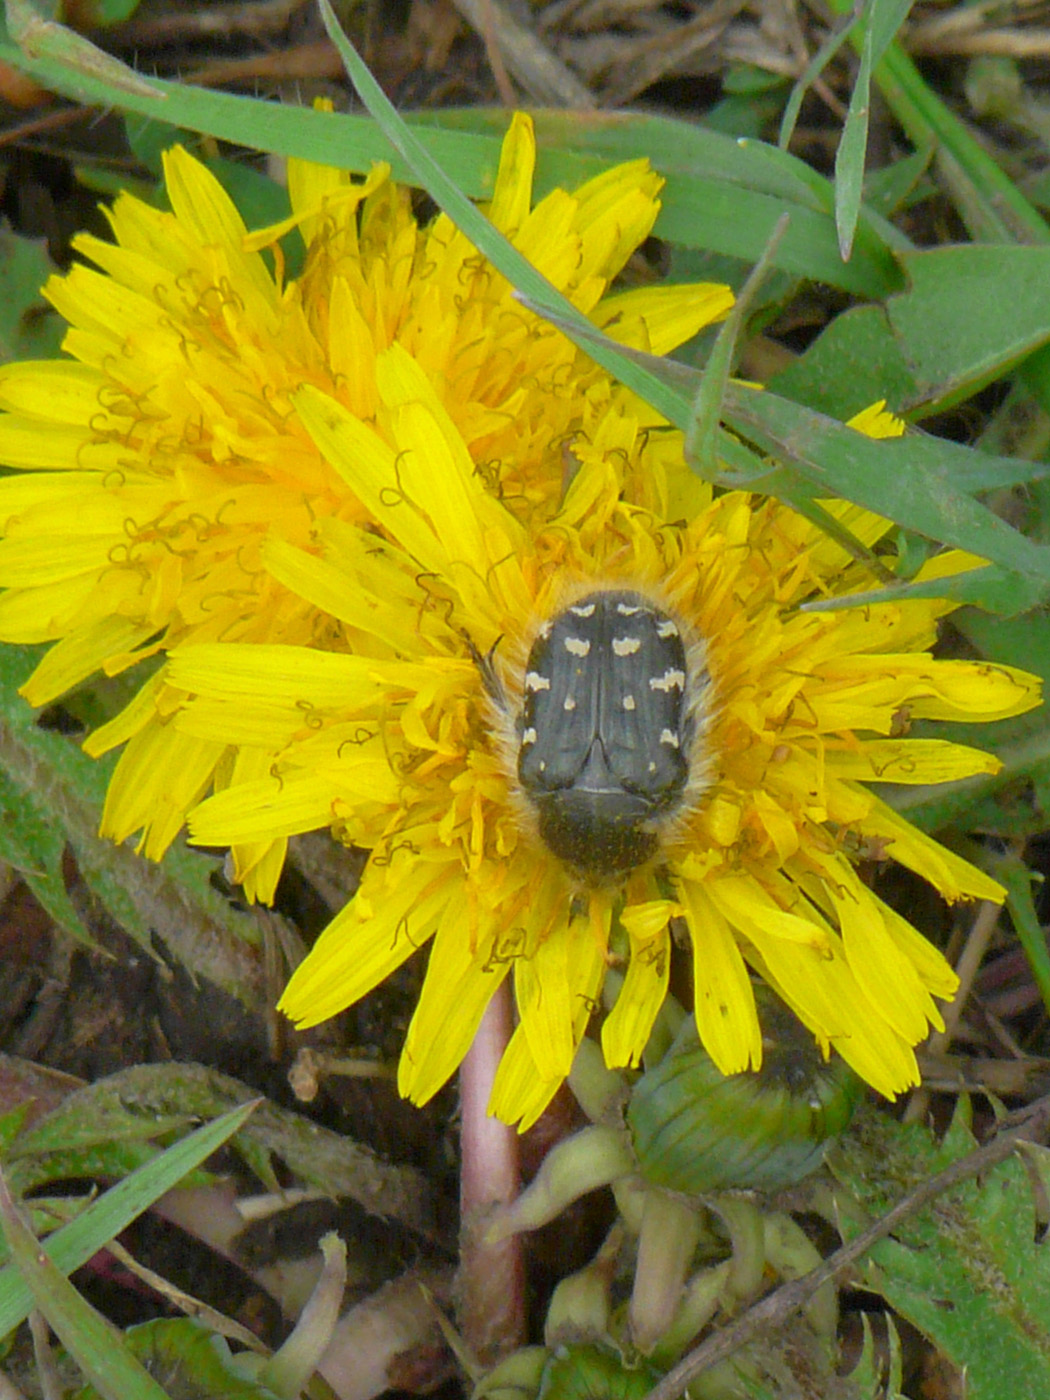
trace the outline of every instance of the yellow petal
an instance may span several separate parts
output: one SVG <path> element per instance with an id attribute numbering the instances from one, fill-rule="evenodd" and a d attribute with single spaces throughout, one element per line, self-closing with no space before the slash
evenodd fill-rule
<path id="1" fill-rule="evenodd" d="M 532 120 L 526 113 L 515 112 L 512 117 L 510 125 L 503 141 L 493 195 L 488 211 L 489 217 L 495 226 L 509 238 L 513 237 L 529 212 L 536 155 L 535 135 Z"/>
<path id="2" fill-rule="evenodd" d="M 728 1075 L 760 1067 L 762 1062 L 762 1040 L 750 978 L 729 924 L 704 883 L 683 879 L 679 883 L 679 895 L 685 908 L 693 949 L 695 1013 L 701 1042 L 721 1072 Z"/>
<path id="3" fill-rule="evenodd" d="M 138 647 L 152 636 L 155 628 L 118 616 L 109 616 L 62 639 L 49 650 L 20 691 L 33 706 L 45 704 L 74 688 L 95 672 L 101 669 L 116 655 Z"/>
<path id="4" fill-rule="evenodd" d="M 627 916 L 633 911 L 628 907 L 623 920 L 630 933 L 630 958 L 625 978 L 615 1004 L 602 1026 L 602 1044 L 606 1062 L 610 1067 L 637 1066 L 647 1043 L 655 1019 L 665 1001 L 669 979 L 670 945 L 666 911 L 660 928 L 646 934 L 641 933 L 637 922 L 627 923 Z M 662 901 L 652 901 L 658 904 L 680 911 L 680 905 Z"/>
<path id="5" fill-rule="evenodd" d="M 936 739 L 862 740 L 855 749 L 845 748 L 829 754 L 829 764 L 839 778 L 903 784 L 919 784 L 949 782 L 979 774 L 996 774 L 1001 768 L 1001 762 L 991 754 L 963 745 Z"/>
<path id="6" fill-rule="evenodd" d="M 432 946 L 426 979 L 407 1034 L 399 1065 L 398 1086 L 402 1095 L 418 1105 L 427 1102 L 455 1072 L 470 1046 L 488 1003 L 510 970 L 509 961 L 492 958 L 494 941 L 499 931 L 500 911 L 490 913 L 472 938 L 467 929 L 467 913 L 461 901 L 453 899 L 445 909 Z"/>
<path id="7" fill-rule="evenodd" d="M 670 284 L 640 289 L 604 298 L 594 320 L 616 342 L 657 355 L 664 355 L 679 347 L 705 327 L 725 319 L 734 304 L 733 293 L 727 285 L 706 284 Z"/>
<path id="8" fill-rule="evenodd" d="M 405 497 L 399 481 L 397 455 L 374 430 L 361 422 L 333 399 L 307 384 L 295 397 L 296 408 L 303 425 L 325 458 L 389 532 L 423 568 L 442 573 L 448 559 L 444 547 L 435 537 L 427 521 Z"/>
<path id="9" fill-rule="evenodd" d="M 41 360 L 8 364 L 0 367 L 0 408 L 6 411 L 34 416 L 51 424 L 58 423 L 79 427 L 82 435 L 94 416 L 102 412 L 102 392 L 106 381 L 100 372 L 93 367 L 66 360 L 50 361 Z"/>
<path id="10" fill-rule="evenodd" d="M 150 723 L 133 736 L 121 756 L 109 785 L 99 833 L 119 843 L 141 829 L 144 833 L 138 848 L 151 859 L 158 861 L 181 830 L 187 812 L 206 790 L 226 746 L 188 738 L 160 723 Z"/>
<path id="11" fill-rule="evenodd" d="M 887 931 L 879 904 L 861 882 L 846 858 L 830 858 L 824 862 L 826 892 L 837 916 L 847 962 L 861 989 L 902 1039 L 912 1045 L 925 1038 L 930 1021 L 937 1013 L 929 993 L 923 985 L 914 965 Z M 887 995 L 887 988 L 892 988 L 892 995 Z"/>
<path id="12" fill-rule="evenodd" d="M 848 426 L 873 439 L 895 438 L 903 435 L 906 429 L 906 423 L 886 408 L 886 400 L 882 399 L 874 403 L 848 420 Z"/>
<path id="13" fill-rule="evenodd" d="M 524 1026 L 518 1025 L 501 1059 L 497 1072 L 489 1104 L 489 1113 L 507 1124 L 517 1124 L 519 1132 L 524 1133 L 536 1122 L 546 1109 L 564 1081 L 560 1076 L 545 1078 L 541 1073 L 533 1056 Z"/>
<path id="14" fill-rule="evenodd" d="M 391 863 L 379 881 L 371 864 L 366 870 L 359 893 L 328 926 L 290 980 L 277 1006 L 301 1028 L 311 1027 L 347 1008 L 386 978 L 431 937 L 447 903 L 455 894 L 455 882 L 435 876 L 433 867 L 417 860 L 403 848 L 391 855 Z M 395 887 L 388 876 L 395 868 L 399 880 Z M 373 899 L 373 888 L 381 884 L 381 888 Z"/>
<path id="15" fill-rule="evenodd" d="M 950 902 L 973 898 L 1002 903 L 1006 897 L 1006 891 L 999 883 L 914 827 L 878 799 L 873 799 L 872 809 L 864 823 L 865 834 L 886 838 L 888 856 L 922 876 Z"/>
<path id="16" fill-rule="evenodd" d="M 190 692 L 250 703 L 256 700 L 277 702 L 298 710 L 303 719 L 315 709 L 347 710 L 374 702 L 388 686 L 410 691 L 430 682 L 435 671 L 425 665 L 324 652 L 302 647 L 259 644 L 251 647 L 218 643 L 176 648 L 170 655 L 167 674 L 171 685 Z M 469 662 L 457 667 L 464 675 L 470 675 Z"/>

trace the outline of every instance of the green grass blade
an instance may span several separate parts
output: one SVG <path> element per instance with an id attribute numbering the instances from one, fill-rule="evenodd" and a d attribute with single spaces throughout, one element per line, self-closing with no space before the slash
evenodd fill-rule
<path id="1" fill-rule="evenodd" d="M 48 1237 L 41 1247 L 55 1268 L 63 1275 L 73 1272 L 145 1210 L 234 1135 L 248 1118 L 255 1106 L 254 1102 L 239 1106 L 192 1133 L 110 1189 L 69 1224 Z M 36 1305 L 33 1294 L 12 1263 L 0 1270 L 0 1338 L 18 1326 Z"/>
<path id="2" fill-rule="evenodd" d="M 792 275 L 825 282 L 866 298 L 878 298 L 904 285 L 893 254 L 911 245 L 888 221 L 862 210 L 851 259 L 845 264 L 839 255 L 834 216 L 834 193 L 829 182 L 796 158 L 762 142 L 740 140 L 673 119 L 635 114 L 583 117 L 579 114 L 540 113 L 535 120 L 541 149 L 537 185 L 540 194 L 555 184 L 570 188 L 614 163 L 644 154 L 667 180 L 656 232 L 671 242 L 755 262 L 767 245 L 777 221 L 788 207 L 792 222 L 777 255 L 777 267 Z M 87 106 L 110 107 L 254 148 L 364 172 L 377 160 L 390 159 L 395 179 L 411 180 L 414 170 L 391 146 L 376 122 L 366 117 L 322 113 L 151 78 L 142 88 L 123 80 L 113 82 L 99 65 L 55 60 L 53 40 L 46 53 L 25 52 L 13 43 L 0 41 L 0 59 L 27 73 L 45 86 Z M 490 194 L 507 114 L 473 111 L 420 114 L 411 123 L 421 145 L 434 156 L 454 184 L 474 199 Z"/>
<path id="3" fill-rule="evenodd" d="M 1016 934 L 1026 955 L 1033 978 L 1038 988 L 1045 1008 L 1050 1012 L 1050 952 L 1047 945 L 1047 939 L 1032 897 L 1032 880 L 1037 878 L 1022 861 L 1013 856 L 995 863 L 994 875 L 1006 887 L 1008 906 Z"/>
<path id="4" fill-rule="evenodd" d="M 0 1171 L 0 1225 L 13 1258 L 37 1308 L 85 1375 L 108 1400 L 167 1400 L 166 1393 L 126 1348 L 119 1330 L 92 1308 L 40 1247 L 39 1242 L 22 1219 L 4 1177 Z"/>
<path id="5" fill-rule="evenodd" d="M 1050 240 L 1050 228 L 1013 182 L 939 97 L 931 91 L 908 56 L 895 44 L 890 46 L 874 74 L 881 92 L 918 150 L 936 144 L 944 171 L 974 238 L 982 241 L 1044 243 Z"/>
<path id="6" fill-rule="evenodd" d="M 911 0 L 870 0 L 860 48 L 861 59 L 835 161 L 835 211 L 840 253 L 844 263 L 850 259 L 861 208 L 868 138 L 872 75 L 875 67 L 884 54 L 911 7 Z"/>

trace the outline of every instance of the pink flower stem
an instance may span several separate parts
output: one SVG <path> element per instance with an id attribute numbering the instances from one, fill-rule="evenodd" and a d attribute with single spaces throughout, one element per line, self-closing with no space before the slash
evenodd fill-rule
<path id="1" fill-rule="evenodd" d="M 498 1243 L 485 1242 L 485 1230 L 494 1207 L 515 1200 L 519 1191 L 518 1135 L 515 1130 L 488 1114 L 488 1105 L 497 1068 L 512 1030 L 512 1008 L 509 982 L 505 980 L 490 1002 L 460 1070 L 461 1116 L 461 1257 L 458 1290 L 458 1319 L 466 1343 L 482 1366 L 491 1366 L 524 1343 L 526 1332 L 524 1270 L 520 1236 L 513 1236 Z"/>

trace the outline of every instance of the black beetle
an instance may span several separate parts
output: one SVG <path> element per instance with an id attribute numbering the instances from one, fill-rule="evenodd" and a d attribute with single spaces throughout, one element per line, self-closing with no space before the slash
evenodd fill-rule
<path id="1" fill-rule="evenodd" d="M 521 795 L 534 810 L 541 839 L 552 852 L 592 884 L 619 878 L 657 854 L 661 835 L 703 785 L 704 765 L 701 749 L 708 684 L 699 643 L 687 641 L 674 617 L 642 594 L 631 590 L 603 589 L 579 598 L 541 626 L 529 653 L 523 680 L 523 704 L 517 723 L 517 775 Z"/>

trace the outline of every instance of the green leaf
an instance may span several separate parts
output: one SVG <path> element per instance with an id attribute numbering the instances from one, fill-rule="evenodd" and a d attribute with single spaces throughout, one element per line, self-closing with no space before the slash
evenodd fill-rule
<path id="1" fill-rule="evenodd" d="M 0 826 L 6 846 L 18 861 L 49 910 L 75 936 L 87 938 L 79 909 L 66 899 L 62 863 L 67 845 L 89 887 L 124 930 L 153 955 L 158 937 L 195 976 L 203 976 L 244 1003 L 249 1002 L 260 928 L 254 914 L 234 908 L 209 882 L 216 861 L 177 843 L 158 866 L 142 860 L 128 846 L 118 846 L 97 836 L 98 822 L 113 761 L 89 759 L 70 738 L 39 728 L 34 713 L 17 692 L 37 653 L 33 648 L 0 646 Z"/>
<path id="2" fill-rule="evenodd" d="M 139 8 L 140 0 L 77 0 L 77 15 L 79 24 L 84 28 L 101 28 L 125 22 L 132 17 Z"/>
<path id="3" fill-rule="evenodd" d="M 32 61 L 45 61 L 82 79 L 102 81 L 114 92 L 123 92 L 156 100 L 163 100 L 155 87 L 128 67 L 79 34 L 47 17 L 33 0 L 4 0 L 4 10 L 8 31 L 24 55 Z"/>
<path id="4" fill-rule="evenodd" d="M 769 380 L 768 389 L 843 422 L 870 404 L 884 399 L 893 411 L 901 413 L 905 406 L 922 397 L 913 364 L 891 328 L 883 306 L 853 307 L 834 318 L 799 358 Z"/>
<path id="5" fill-rule="evenodd" d="M 38 800 L 32 790 L 18 785 L 0 768 L 0 859 L 19 872 L 40 904 L 63 931 L 86 946 L 96 949 L 97 945 L 66 890 L 63 869 L 63 857 L 67 848 L 67 838 L 61 826 L 54 821 L 54 813 Z"/>
<path id="6" fill-rule="evenodd" d="M 995 243 L 1045 243 L 1050 241 L 1050 228 L 1020 190 L 947 105 L 931 91 L 914 64 L 897 44 L 892 44 L 874 74 L 881 93 L 918 150 L 936 149 L 938 173 L 948 188 L 974 240 Z"/>
<path id="7" fill-rule="evenodd" d="M 197 1320 L 189 1318 L 156 1319 L 131 1327 L 124 1333 L 124 1342 L 130 1353 L 143 1363 L 169 1394 L 184 1400 L 279 1400 L 277 1392 L 244 1375 L 224 1338 L 212 1332 Z M 99 1400 L 100 1392 L 92 1385 L 75 1392 L 69 1400 Z"/>
<path id="8" fill-rule="evenodd" d="M 896 1311 L 924 1333 L 966 1376 L 967 1400 L 1040 1400 L 1050 1394 L 1050 1246 L 1042 1240 L 1029 1175 L 1016 1155 L 975 1181 L 965 1182 L 895 1229 L 893 1236 L 874 1246 L 861 1269 L 864 1285 L 880 1294 Z M 855 1219 L 857 1205 L 867 1219 L 884 1213 L 897 1197 L 977 1146 L 960 1114 L 941 1144 L 924 1128 L 870 1115 L 864 1135 L 845 1145 L 833 1171 L 851 1200 L 841 1214 L 845 1223 Z M 857 1231 L 846 1223 L 847 1238 Z"/>
<path id="9" fill-rule="evenodd" d="M 1032 890 L 1033 880 L 1042 883 L 1042 877 L 1032 871 L 1017 857 L 1011 856 L 995 862 L 994 869 L 995 876 L 1007 890 L 1007 904 L 1016 934 L 1028 960 L 1034 981 L 1038 987 L 1045 1007 L 1050 1011 L 1050 949 L 1036 907 Z"/>
<path id="10" fill-rule="evenodd" d="M 65 329 L 63 322 L 44 300 L 39 291 L 54 270 L 43 242 L 24 238 L 5 228 L 0 230 L 0 362 L 22 359 L 45 358 L 56 355 Z"/>
<path id="11" fill-rule="evenodd" d="M 903 407 L 931 411 L 973 394 L 986 384 L 1004 374 L 1034 350 L 1050 341 L 1050 247 L 1020 246 L 979 247 L 963 245 L 904 255 L 902 260 L 910 280 L 910 291 L 889 299 L 886 310 L 890 325 L 916 375 L 918 397 Z"/>
<path id="12" fill-rule="evenodd" d="M 946 441 L 921 435 L 876 440 L 770 392 L 732 381 L 724 388 L 723 409 L 727 428 L 718 441 L 721 469 L 712 479 L 720 485 L 775 494 L 809 517 L 822 498 L 840 497 L 857 503 L 929 539 L 965 549 L 1002 568 L 991 591 L 1010 606 L 1032 607 L 1050 592 L 1050 548 L 1032 542 L 968 494 L 1025 481 L 1047 473 L 1050 467 L 973 451 Z M 702 372 L 682 364 L 614 346 L 574 313 L 566 317 L 553 296 L 522 297 L 685 432 L 690 432 Z M 690 463 L 703 475 L 705 462 Z"/>
<path id="13" fill-rule="evenodd" d="M 779 220 L 788 213 L 789 225 L 773 258 L 774 266 L 795 276 L 828 283 L 866 297 L 881 297 L 903 285 L 895 254 L 912 246 L 896 229 L 868 211 L 862 211 L 851 261 L 841 259 L 835 225 L 833 187 L 797 158 L 764 142 L 726 136 L 691 123 L 653 116 L 581 118 L 579 113 L 539 113 L 535 119 L 540 149 L 538 189 L 559 183 L 570 187 L 597 171 L 591 162 L 581 163 L 580 156 L 602 155 L 601 165 L 645 157 L 666 180 L 656 232 L 671 243 L 758 262 L 769 244 Z M 458 113 L 427 116 L 428 125 L 463 120 Z"/>
<path id="14" fill-rule="evenodd" d="M 905 237 L 877 215 L 862 209 L 850 262 L 841 261 L 834 220 L 834 192 L 829 182 L 796 158 L 765 143 L 735 138 L 672 119 L 634 115 L 586 117 L 578 113 L 540 113 L 536 120 L 540 149 L 537 190 L 541 194 L 556 184 L 571 188 L 620 161 L 645 156 L 666 179 L 656 233 L 670 242 L 757 261 L 783 213 L 790 213 L 790 226 L 777 255 L 776 266 L 794 275 L 824 282 L 860 296 L 881 297 L 903 285 L 894 254 L 911 246 Z M 358 115 L 329 114 L 152 79 L 138 87 L 47 51 L 29 53 L 0 42 L 0 57 L 49 88 L 89 106 L 113 107 L 186 130 L 206 133 L 252 148 L 366 172 L 375 160 L 390 160 L 395 178 L 412 181 L 414 167 L 393 148 L 375 121 Z M 475 199 L 491 194 L 507 119 L 505 113 L 429 113 L 412 119 L 419 140 L 456 186 Z"/>
<path id="15" fill-rule="evenodd" d="M 865 199 L 870 209 L 888 219 L 914 201 L 928 196 L 932 191 L 932 182 L 926 177 L 933 152 L 929 147 L 867 173 L 865 180 Z"/>
<path id="16" fill-rule="evenodd" d="M 922 417 L 969 397 L 993 380 L 1002 377 L 1050 340 L 1050 246 L 951 246 L 900 255 L 910 281 L 909 290 L 890 297 L 883 310 L 859 307 L 837 318 L 800 359 L 771 383 L 779 392 L 837 413 L 845 406 L 886 397 L 896 411 Z"/>
<path id="17" fill-rule="evenodd" d="M 22 1219 L 3 1176 L 0 1172 L 0 1226 L 22 1278 L 32 1294 L 34 1304 L 82 1370 L 98 1387 L 105 1400 L 167 1400 L 165 1393 L 127 1350 L 117 1329 L 88 1304 L 40 1247 L 36 1238 Z"/>
<path id="18" fill-rule="evenodd" d="M 199 1129 L 113 1187 L 84 1210 L 75 1220 L 49 1236 L 42 1246 L 33 1241 L 33 1253 L 44 1255 L 61 1274 L 71 1274 L 164 1194 L 198 1166 L 242 1127 L 255 1107 L 254 1102 L 241 1105 Z M 18 1326 L 37 1303 L 34 1294 L 13 1263 L 0 1270 L 0 1338 Z"/>
<path id="19" fill-rule="evenodd" d="M 838 496 L 852 500 L 928 538 L 952 544 L 1032 579 L 1042 591 L 1050 585 L 1050 549 L 1033 543 L 970 496 L 968 490 L 988 489 L 990 475 L 1016 476 L 1019 465 L 1013 458 L 993 458 L 934 438 L 917 435 L 877 441 L 768 392 L 731 383 L 724 398 L 727 425 L 774 458 L 797 469 L 818 497 Z"/>
<path id="20" fill-rule="evenodd" d="M 869 123 L 871 78 L 875 66 L 881 59 L 911 7 L 912 0 L 869 0 L 861 47 L 861 59 L 835 161 L 835 211 L 840 253 L 844 261 L 849 260 L 861 207 Z"/>

